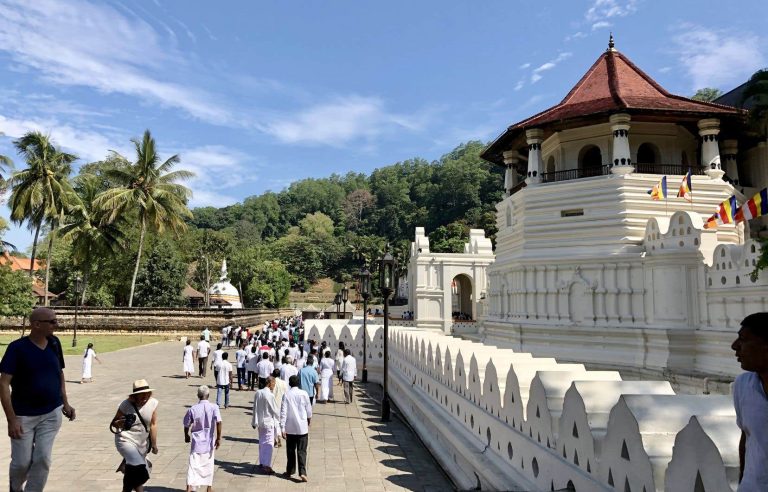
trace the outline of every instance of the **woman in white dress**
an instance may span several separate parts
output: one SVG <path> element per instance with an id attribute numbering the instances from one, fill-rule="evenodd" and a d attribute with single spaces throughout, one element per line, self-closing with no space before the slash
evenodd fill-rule
<path id="1" fill-rule="evenodd" d="M 333 400 L 333 380 L 332 380 L 335 370 L 336 365 L 335 361 L 331 356 L 330 350 L 326 350 L 323 357 L 320 362 L 319 366 L 321 383 L 320 396 L 317 401 L 325 403 Z"/>
<path id="2" fill-rule="evenodd" d="M 110 428 L 115 435 L 115 445 L 123 460 L 117 471 L 124 472 L 123 485 L 123 492 L 143 492 L 145 483 L 150 479 L 151 463 L 145 458 L 149 452 L 157 455 L 157 413 L 158 401 L 151 396 L 153 390 L 144 378 L 133 382 L 133 392 L 120 405 L 111 423 Z"/>
<path id="3" fill-rule="evenodd" d="M 188 338 L 185 346 L 183 350 L 183 368 L 185 375 L 187 379 L 194 374 L 194 349 L 191 344 L 191 340 Z"/>
<path id="4" fill-rule="evenodd" d="M 344 352 L 345 346 L 344 342 L 339 342 L 339 347 L 336 354 L 336 367 L 338 380 L 338 384 L 340 385 L 342 384 L 341 367 L 344 357 Z"/>
<path id="5" fill-rule="evenodd" d="M 81 384 L 83 383 L 92 382 L 92 367 L 94 359 L 101 363 L 101 362 L 96 355 L 95 351 L 93 348 L 93 343 L 89 343 L 84 353 L 82 368 Z"/>

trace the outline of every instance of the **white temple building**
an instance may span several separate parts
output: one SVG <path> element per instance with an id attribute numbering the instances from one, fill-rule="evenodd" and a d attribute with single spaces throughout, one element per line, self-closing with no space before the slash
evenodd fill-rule
<path id="1" fill-rule="evenodd" d="M 740 205 L 768 183 L 768 147 L 749 131 L 744 110 L 673 96 L 613 47 L 613 42 L 559 104 L 507 128 L 485 151 L 481 157 L 506 168 L 506 196 L 497 206 L 496 258 L 489 247 L 463 255 L 430 255 L 423 229 L 417 227 L 409 275 L 411 302 L 418 326 L 459 333 L 459 320 L 449 314 L 447 292 L 452 279 L 460 278 L 471 297 L 470 319 L 477 320 L 476 339 L 534 353 L 611 368 L 630 367 L 642 373 L 721 377 L 726 381 L 740 371 L 730 348 L 741 321 L 749 313 L 768 310 L 768 273 L 755 280 L 751 275 L 761 250 L 758 242 L 751 238 L 765 231 L 766 218 L 704 230 L 704 221 L 716 211 L 720 203 L 735 194 Z M 653 201 L 647 192 L 666 174 L 668 186 L 668 200 Z M 692 202 L 675 196 L 687 170 L 692 172 Z M 442 270 L 445 263 L 473 265 L 477 273 L 458 276 L 459 271 Z"/>
<path id="2" fill-rule="evenodd" d="M 220 280 L 210 287 L 209 292 L 210 305 L 239 309 L 243 307 L 238 289 L 233 286 L 229 281 L 227 272 L 226 259 L 222 261 Z"/>

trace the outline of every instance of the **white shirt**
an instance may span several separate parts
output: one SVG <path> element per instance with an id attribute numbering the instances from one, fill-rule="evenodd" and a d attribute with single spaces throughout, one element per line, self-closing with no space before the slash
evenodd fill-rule
<path id="1" fill-rule="evenodd" d="M 224 352 L 222 349 L 218 349 L 213 352 L 213 359 L 212 364 L 214 368 L 218 370 L 219 367 L 222 361 L 222 356 Z"/>
<path id="2" fill-rule="evenodd" d="M 308 420 L 312 415 L 312 408 L 308 394 L 297 386 L 290 388 L 283 398 L 280 414 L 280 422 L 282 431 L 287 434 L 298 435 L 303 435 L 308 434 L 309 426 Z"/>
<path id="3" fill-rule="evenodd" d="M 327 376 L 329 375 L 333 375 L 336 365 L 335 360 L 327 357 L 321 360 L 320 365 L 321 375 Z"/>
<path id="4" fill-rule="evenodd" d="M 204 336 L 205 340 L 206 341 L 210 341 L 210 331 L 207 327 L 201 334 Z"/>
<path id="5" fill-rule="evenodd" d="M 230 375 L 233 369 L 231 363 L 227 360 L 222 360 L 219 366 L 217 378 L 217 385 L 221 385 L 225 386 L 230 384 Z"/>
<path id="6" fill-rule="evenodd" d="M 267 359 L 262 359 L 256 366 L 256 372 L 258 373 L 258 377 L 263 378 L 267 378 L 271 375 L 274 370 L 274 366 L 272 362 Z"/>
<path id="7" fill-rule="evenodd" d="M 237 368 L 241 368 L 245 367 L 245 363 L 247 358 L 247 352 L 243 349 L 239 349 L 236 353 L 236 358 Z"/>
<path id="8" fill-rule="evenodd" d="M 278 409 L 274 395 L 268 386 L 257 391 L 254 397 L 253 408 L 252 427 L 272 428 L 274 425 L 275 420 L 279 418 Z"/>
<path id="9" fill-rule="evenodd" d="M 247 355 L 246 363 L 246 367 L 247 371 L 255 372 L 256 370 L 256 365 L 259 361 L 260 360 L 255 353 L 249 352 Z"/>
<path id="10" fill-rule="evenodd" d="M 738 492 L 764 492 L 768 483 L 768 432 L 768 398 L 762 386 L 761 380 L 756 372 L 746 372 L 736 378 L 733 385 L 733 393 L 734 405 L 737 416 L 737 425 L 746 434 L 746 445 L 745 462 L 743 478 L 738 488 Z"/>
<path id="11" fill-rule="evenodd" d="M 198 357 L 207 357 L 209 353 L 210 349 L 210 345 L 207 341 L 203 340 L 202 339 L 199 343 L 198 341 L 197 347 Z"/>
<path id="12" fill-rule="evenodd" d="M 290 377 L 298 374 L 298 369 L 291 364 L 286 364 L 281 367 L 281 378 L 287 383 Z"/>
<path id="13" fill-rule="evenodd" d="M 354 357 L 350 354 L 344 358 L 341 369 L 343 381 L 353 381 L 357 374 L 357 370 L 356 361 Z"/>

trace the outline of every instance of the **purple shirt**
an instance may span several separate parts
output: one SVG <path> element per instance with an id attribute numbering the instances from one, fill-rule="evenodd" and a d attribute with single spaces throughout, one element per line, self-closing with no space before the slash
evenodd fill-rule
<path id="1" fill-rule="evenodd" d="M 191 453 L 204 454 L 211 452 L 214 448 L 215 432 L 216 423 L 222 421 L 221 416 L 218 406 L 211 403 L 207 400 L 200 400 L 198 404 L 193 405 L 186 413 L 183 422 L 184 427 L 190 429 L 191 441 Z"/>

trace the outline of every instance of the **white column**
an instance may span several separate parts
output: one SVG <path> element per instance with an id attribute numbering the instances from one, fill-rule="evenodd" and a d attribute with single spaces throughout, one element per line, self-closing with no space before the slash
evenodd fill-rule
<path id="1" fill-rule="evenodd" d="M 713 119 L 704 119 L 698 121 L 699 134 L 702 139 L 701 165 L 707 175 L 712 179 L 720 179 L 725 174 L 721 167 L 721 162 L 718 142 L 719 126 L 719 119 L 711 118 Z"/>
<path id="2" fill-rule="evenodd" d="M 512 188 L 519 184 L 519 176 L 517 171 L 515 168 L 520 159 L 520 154 L 516 151 L 505 151 L 503 154 L 503 161 L 506 166 L 504 187 L 508 197 L 511 193 Z"/>
<path id="3" fill-rule="evenodd" d="M 737 163 L 738 141 L 734 139 L 723 140 L 723 149 L 722 158 L 724 161 L 726 174 L 731 181 L 733 185 L 739 185 L 739 176 Z"/>
<path id="4" fill-rule="evenodd" d="M 541 144 L 543 140 L 543 130 L 539 129 L 528 129 L 526 133 L 527 142 L 529 146 L 528 165 L 528 169 L 526 181 L 528 185 L 541 182 L 541 175 L 543 167 L 543 163 L 541 153 Z"/>
<path id="5" fill-rule="evenodd" d="M 611 173 L 623 175 L 632 173 L 634 170 L 631 160 L 628 136 L 630 127 L 630 115 L 625 113 L 618 113 L 610 116 L 609 120 L 613 134 L 612 159 Z"/>

